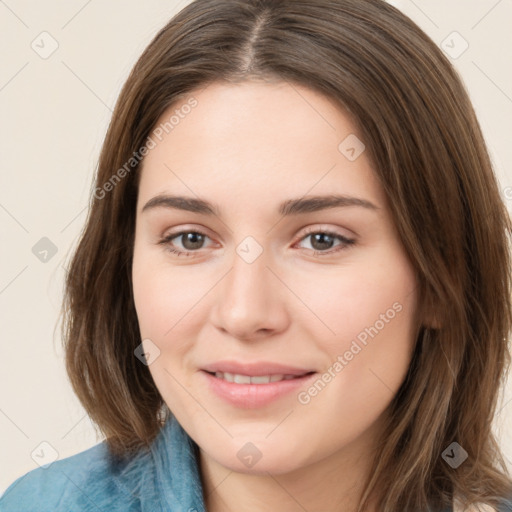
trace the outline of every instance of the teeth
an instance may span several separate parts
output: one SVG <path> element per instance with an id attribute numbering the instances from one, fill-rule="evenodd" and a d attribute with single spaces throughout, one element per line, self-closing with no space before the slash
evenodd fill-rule
<path id="1" fill-rule="evenodd" d="M 272 376 L 256 376 L 250 377 L 250 382 L 253 384 L 267 384 L 270 382 L 274 382 L 277 380 L 272 380 L 273 378 L 278 377 L 279 377 L 279 375 L 276 375 Z"/>
<path id="2" fill-rule="evenodd" d="M 216 372 L 215 377 L 229 382 L 241 384 L 267 384 L 273 382 L 277 382 L 283 380 L 291 380 L 297 376 L 291 375 L 286 375 L 280 374 L 260 376 L 250 376 L 225 372 Z"/>
<path id="3" fill-rule="evenodd" d="M 230 373 L 226 372 L 225 372 L 223 377 L 220 377 L 229 382 L 234 382 L 234 375 Z"/>
<path id="4" fill-rule="evenodd" d="M 249 376 L 242 375 L 238 374 L 234 374 L 234 375 L 233 379 L 235 383 L 240 384 L 247 384 L 251 383 L 251 377 Z"/>

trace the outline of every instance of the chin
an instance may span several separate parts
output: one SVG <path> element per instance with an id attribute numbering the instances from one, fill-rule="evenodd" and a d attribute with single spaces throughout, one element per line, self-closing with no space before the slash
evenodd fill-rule
<path id="1" fill-rule="evenodd" d="M 301 447 L 285 446 L 280 442 L 272 442 L 265 438 L 266 433 L 260 437 L 254 436 L 246 436 L 233 439 L 228 443 L 220 447 L 216 446 L 211 450 L 206 446 L 208 456 L 227 469 L 239 473 L 261 475 L 269 473 L 274 474 L 282 474 L 294 471 L 308 464 L 308 461 L 303 458 L 308 456 Z"/>
<path id="2" fill-rule="evenodd" d="M 230 470 L 238 473 L 258 475 L 265 475 L 270 474 L 274 475 L 285 474 L 292 472 L 300 468 L 301 466 L 298 462 L 287 460 L 286 456 L 279 457 L 274 454 L 270 460 L 264 458 L 264 456 L 251 467 L 249 467 L 239 461 L 238 458 L 226 458 L 225 456 L 220 459 L 216 459 L 217 463 Z"/>

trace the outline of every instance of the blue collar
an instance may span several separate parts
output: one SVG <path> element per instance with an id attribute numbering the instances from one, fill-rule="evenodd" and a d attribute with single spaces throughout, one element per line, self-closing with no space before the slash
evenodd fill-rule
<path id="1" fill-rule="evenodd" d="M 123 460 L 117 460 L 109 455 L 107 474 L 119 495 L 116 511 L 126 510 L 126 507 L 135 505 L 134 509 L 146 512 L 206 512 L 203 497 L 198 460 L 198 447 L 181 426 L 172 413 L 151 445 L 150 451 L 144 450 Z M 109 485 L 110 493 L 103 489 L 94 492 L 96 499 L 100 496 L 103 498 L 112 497 L 112 485 Z M 91 475 L 91 479 L 96 481 L 103 488 L 101 475 Z"/>
<path id="2" fill-rule="evenodd" d="M 175 417 L 171 415 L 156 439 L 151 448 L 155 469 L 157 484 L 160 488 L 160 494 L 161 504 L 164 511 L 175 511 L 183 509 L 184 512 L 206 512 L 203 497 L 202 486 L 198 464 L 198 448 L 196 444 L 183 429 Z"/>

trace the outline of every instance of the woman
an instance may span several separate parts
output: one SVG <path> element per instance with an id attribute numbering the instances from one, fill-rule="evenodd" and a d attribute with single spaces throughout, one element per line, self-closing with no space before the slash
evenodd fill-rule
<path id="1" fill-rule="evenodd" d="M 1 510 L 146 510 L 221 511 L 306 510 L 370 512 L 466 510 L 479 504 L 493 510 L 511 510 L 512 483 L 491 428 L 499 393 L 510 359 L 508 344 L 512 320 L 509 236 L 511 229 L 475 114 L 460 79 L 436 45 L 400 11 L 378 0 L 195 0 L 162 29 L 137 62 L 120 95 L 102 150 L 89 217 L 67 277 L 64 332 L 68 372 L 78 397 L 107 440 L 82 453 L 30 473 L 13 483 L 0 502 Z"/>

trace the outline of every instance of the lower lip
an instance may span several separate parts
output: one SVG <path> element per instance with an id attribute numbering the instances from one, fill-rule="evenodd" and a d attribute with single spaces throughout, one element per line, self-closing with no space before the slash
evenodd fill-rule
<path id="1" fill-rule="evenodd" d="M 241 384 L 229 382 L 205 371 L 199 372 L 204 375 L 211 390 L 220 397 L 236 407 L 248 409 L 262 407 L 302 387 L 306 386 L 309 381 L 315 377 L 316 373 L 308 374 L 297 378 L 264 384 Z"/>

